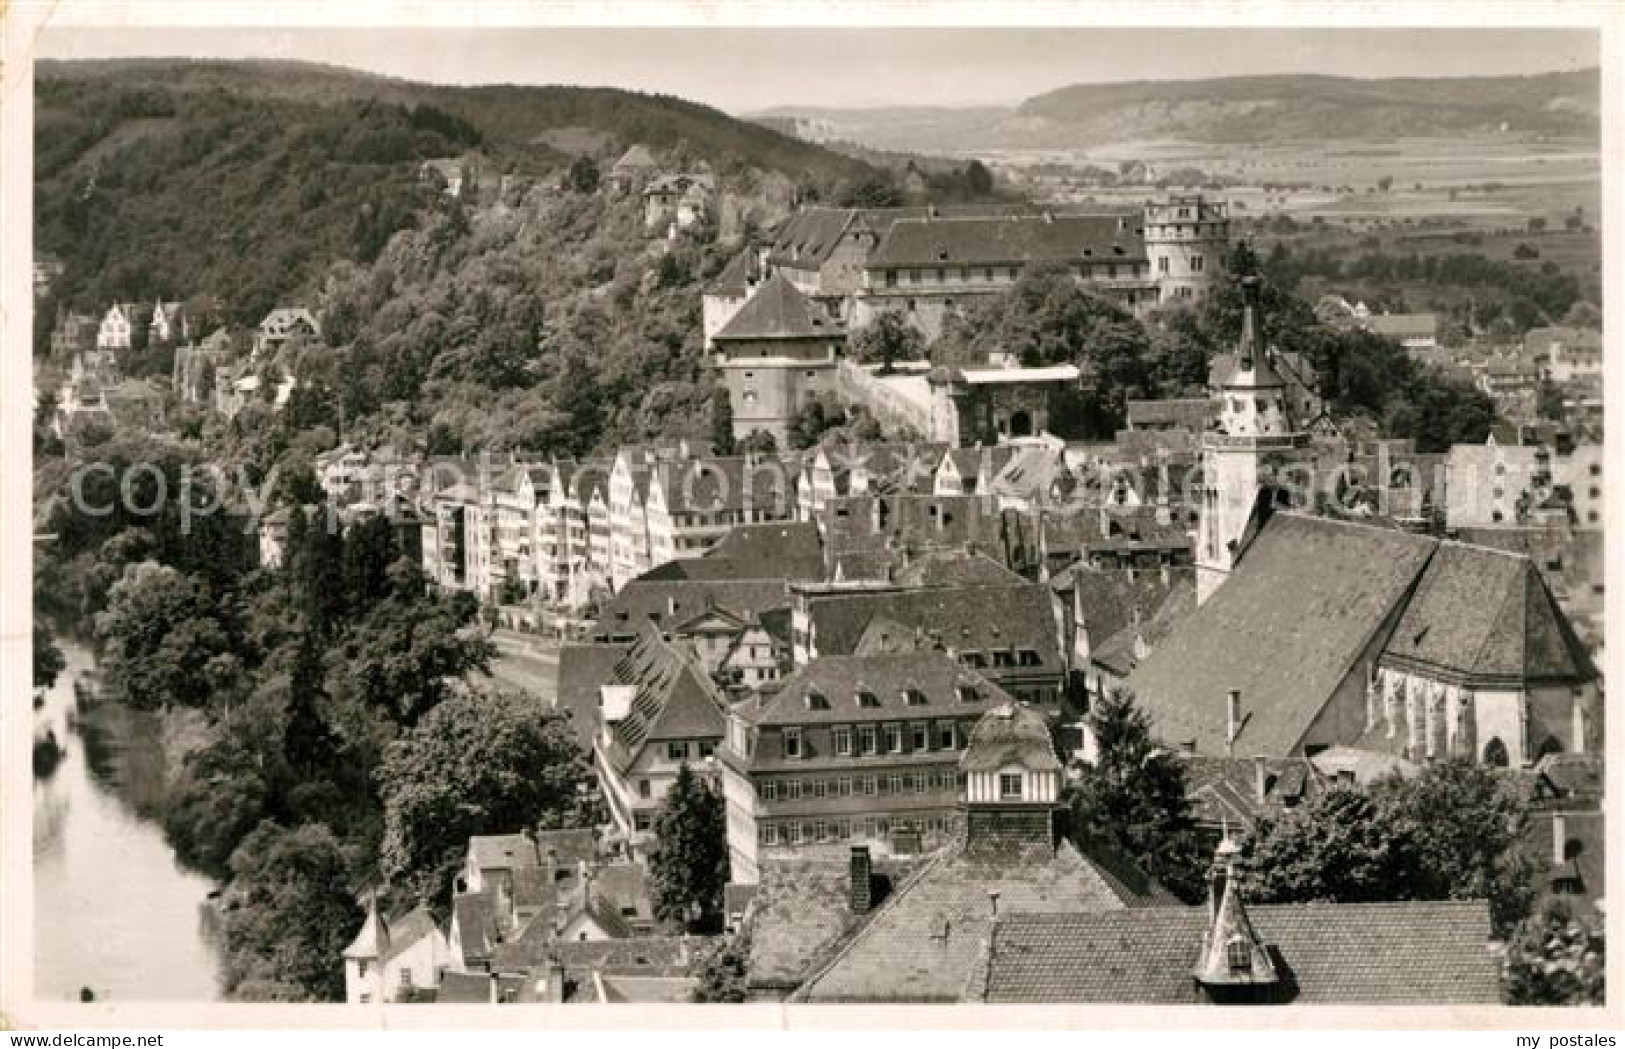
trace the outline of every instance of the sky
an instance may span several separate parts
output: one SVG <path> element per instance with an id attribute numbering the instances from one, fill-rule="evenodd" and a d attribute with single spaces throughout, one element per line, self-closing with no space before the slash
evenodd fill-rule
<path id="1" fill-rule="evenodd" d="M 1525 74 L 1586 67 L 1599 63 L 1598 33 L 1582 29 L 1278 29 L 1016 28 L 764 29 L 639 28 L 401 29 L 78 28 L 48 26 L 37 38 L 40 58 L 163 56 L 303 59 L 435 83 L 567 84 L 616 87 L 674 94 L 739 114 L 780 106 L 1007 105 L 1065 84 L 1271 73 L 1317 73 L 1365 77 Z"/>

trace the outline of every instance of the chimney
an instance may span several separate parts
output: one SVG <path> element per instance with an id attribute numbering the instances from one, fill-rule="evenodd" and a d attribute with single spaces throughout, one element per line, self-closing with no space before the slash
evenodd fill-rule
<path id="1" fill-rule="evenodd" d="M 1267 801 L 1267 769 L 1266 758 L 1262 755 L 1254 757 L 1255 791 L 1257 800 L 1261 805 Z"/>
<path id="2" fill-rule="evenodd" d="M 1226 736 L 1227 755 L 1234 756 L 1234 743 L 1240 731 L 1241 724 L 1241 693 L 1239 689 L 1228 689 L 1227 696 L 1226 713 L 1227 717 Z"/>
<path id="3" fill-rule="evenodd" d="M 1567 859 L 1566 850 L 1567 840 L 1566 815 L 1560 812 L 1553 812 L 1552 817 L 1553 851 L 1553 865 L 1562 865 Z"/>
<path id="4" fill-rule="evenodd" d="M 677 609 L 677 602 L 675 596 L 668 595 L 666 599 L 666 614 L 669 620 L 675 621 Z"/>
<path id="5" fill-rule="evenodd" d="M 850 859 L 850 903 L 852 914 L 861 916 L 868 913 L 872 906 L 872 871 L 870 854 L 867 846 L 858 845 L 851 848 Z"/>

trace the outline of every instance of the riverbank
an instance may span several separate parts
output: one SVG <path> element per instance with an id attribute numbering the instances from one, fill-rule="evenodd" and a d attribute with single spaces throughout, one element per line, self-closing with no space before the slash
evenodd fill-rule
<path id="1" fill-rule="evenodd" d="M 56 769 L 33 786 L 35 992 L 41 998 L 76 1001 L 87 986 L 99 1001 L 212 1001 L 220 999 L 219 952 L 208 897 L 217 887 L 211 879 L 183 867 L 165 840 L 160 822 L 168 786 L 167 738 L 183 741 L 191 732 L 186 726 L 112 704 L 79 703 L 73 685 L 93 679 L 95 661 L 85 645 L 64 638 L 60 643 L 68 664 L 35 716 L 36 732 L 53 731 L 63 751 Z"/>

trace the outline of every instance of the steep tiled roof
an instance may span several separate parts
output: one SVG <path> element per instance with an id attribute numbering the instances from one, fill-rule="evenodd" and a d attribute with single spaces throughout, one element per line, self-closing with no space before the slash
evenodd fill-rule
<path id="1" fill-rule="evenodd" d="M 453 900 L 452 921 L 457 930 L 460 943 L 465 958 L 489 958 L 499 939 L 496 898 L 489 892 L 459 894 Z"/>
<path id="2" fill-rule="evenodd" d="M 1287 981 L 1280 998 L 1298 1003 L 1401 1004 L 1498 1003 L 1499 997 L 1498 963 L 1488 948 L 1489 916 L 1484 901 L 1463 901 L 1249 906 L 1251 922 Z M 1205 908 L 1157 908 L 1099 913 L 1041 914 L 1004 913 L 1002 907 L 987 968 L 986 1001 L 1010 1003 L 1114 1003 L 1181 1004 L 1199 1001 L 1192 977 L 1207 917 Z"/>
<path id="3" fill-rule="evenodd" d="M 551 854 L 557 865 L 574 865 L 584 860 L 590 862 L 597 857 L 597 840 L 594 831 L 589 828 L 566 828 L 540 831 L 535 833 L 536 849 L 539 858 L 545 859 Z"/>
<path id="4" fill-rule="evenodd" d="M 733 258 L 706 287 L 706 293 L 731 297 L 743 297 L 760 278 L 761 268 L 758 253 L 754 247 L 749 247 Z"/>
<path id="5" fill-rule="evenodd" d="M 729 322 L 713 336 L 714 340 L 844 338 L 844 332 L 839 323 L 804 295 L 780 272 L 775 272 L 739 310 Z"/>
<path id="6" fill-rule="evenodd" d="M 631 145 L 615 163 L 612 168 L 612 172 L 621 172 L 645 170 L 656 167 L 655 160 L 647 147 L 640 143 Z"/>
<path id="7" fill-rule="evenodd" d="M 895 222 L 868 258 L 867 268 L 908 266 L 1018 264 L 1034 262 L 1145 261 L 1145 245 L 1132 217 L 1113 215 L 1062 215 L 1033 217 L 908 219 Z"/>
<path id="8" fill-rule="evenodd" d="M 1243 826 L 1253 823 L 1259 816 L 1276 814 L 1282 809 L 1303 804 L 1319 793 L 1321 785 L 1317 768 L 1304 758 L 1236 758 L 1206 755 L 1183 755 L 1187 797 L 1190 801 L 1194 818 L 1209 826 Z M 1259 778 L 1262 771 L 1264 796 L 1259 796 Z"/>
<path id="9" fill-rule="evenodd" d="M 814 660 L 793 674 L 771 698 L 765 698 L 753 718 L 758 724 L 846 723 L 981 712 L 1012 701 L 1008 694 L 974 671 L 961 668 L 942 651 L 913 651 L 889 654 L 824 656 Z M 925 705 L 911 707 L 904 697 L 907 690 L 924 697 Z M 822 696 L 828 708 L 809 706 L 809 697 Z M 872 697 L 873 706 L 859 706 L 859 693 Z M 965 695 L 975 695 L 974 702 L 966 700 Z"/>
<path id="10" fill-rule="evenodd" d="M 678 463 L 660 463 L 649 472 L 649 483 L 659 485 L 667 511 L 673 513 L 692 511 L 711 513 L 720 511 L 759 510 L 781 517 L 791 516 L 796 504 L 793 475 L 771 459 L 756 461 L 743 456 L 695 458 Z"/>
<path id="11" fill-rule="evenodd" d="M 693 977 L 611 976 L 600 976 L 604 993 L 603 1001 L 611 1004 L 634 1003 L 685 1003 L 689 1001 L 697 983 Z"/>
<path id="12" fill-rule="evenodd" d="M 1196 608 L 1194 571 L 1190 569 L 1172 569 L 1165 583 L 1160 573 L 1140 573 L 1131 585 L 1152 598 L 1149 606 L 1137 604 L 1129 608 L 1130 622 L 1091 648 L 1090 661 L 1126 677 L 1141 661 L 1141 643 L 1153 650 Z M 1141 618 L 1137 626 L 1131 618 L 1134 608 L 1140 609 Z"/>
<path id="13" fill-rule="evenodd" d="M 798 985 L 815 961 L 822 957 L 857 921 L 850 908 L 849 863 L 840 859 L 803 859 L 773 858 L 761 864 L 760 880 L 750 912 L 750 951 L 747 966 L 749 983 L 754 987 L 790 989 Z"/>
<path id="14" fill-rule="evenodd" d="M 1399 606 L 1431 554 L 1435 541 L 1401 532 L 1286 513 L 1274 516 L 1248 548 L 1238 567 L 1210 598 L 1181 622 L 1131 675 L 1128 684 L 1151 719 L 1155 736 L 1173 745 L 1194 741 L 1200 753 L 1224 753 L 1226 740 L 1225 691 L 1240 688 L 1245 720 L 1235 744 L 1237 754 L 1289 755 L 1384 622 Z"/>
<path id="15" fill-rule="evenodd" d="M 811 207 L 798 211 L 783 223 L 774 238 L 770 253 L 771 260 L 777 265 L 801 269 L 816 269 L 824 263 L 840 243 L 843 235 L 856 214 L 850 209 Z"/>
<path id="16" fill-rule="evenodd" d="M 955 551 L 933 551 L 921 555 L 896 572 L 894 581 L 900 586 L 909 587 L 1001 585 L 1022 585 L 1026 580 L 997 561 L 983 553 Z"/>
<path id="17" fill-rule="evenodd" d="M 1446 541 L 1440 545 L 1384 651 L 1384 660 L 1403 666 L 1420 666 L 1445 676 L 1489 684 L 1550 680 L 1570 681 L 1587 680 L 1595 675 L 1589 660 L 1534 566 L 1526 557 Z"/>
<path id="18" fill-rule="evenodd" d="M 655 623 L 668 630 L 710 607 L 721 608 L 741 617 L 790 606 L 788 587 L 782 578 L 733 579 L 635 580 L 626 584 L 603 610 L 597 621 L 597 633 L 602 636 L 616 636 L 637 631 L 644 623 Z"/>
<path id="19" fill-rule="evenodd" d="M 555 707 L 568 715 L 571 729 L 579 744 L 589 751 L 600 727 L 599 714 L 600 687 L 614 681 L 614 667 L 625 654 L 628 646 L 621 644 L 592 644 L 588 645 L 566 645 L 560 648 Z"/>
<path id="20" fill-rule="evenodd" d="M 1057 640 L 1057 627 L 1047 587 L 1026 584 L 1006 586 L 977 586 L 826 594 L 807 597 L 807 607 L 820 655 L 841 655 L 853 652 L 870 620 L 880 616 L 908 626 L 917 626 L 937 635 L 946 647 L 957 652 L 1029 649 L 1037 654 L 1039 664 L 1031 669 L 1059 671 L 1062 666 Z"/>
<path id="21" fill-rule="evenodd" d="M 557 960 L 571 971 L 595 970 L 605 974 L 668 976 L 687 976 L 689 954 L 686 941 L 673 937 L 640 937 L 616 940 L 563 941 L 555 939 L 549 923 L 532 922 L 517 940 L 497 945 L 491 961 L 491 971 L 504 973 L 519 972 Z"/>
<path id="22" fill-rule="evenodd" d="M 398 956 L 427 937 L 438 934 L 438 929 L 432 916 L 426 908 L 420 905 L 405 915 L 391 922 L 388 927 L 388 947 L 381 960 L 385 963 Z"/>
<path id="23" fill-rule="evenodd" d="M 822 541 L 816 523 L 785 521 L 781 522 L 736 525 L 700 560 L 725 561 L 741 572 L 736 578 L 783 578 L 786 574 L 782 566 L 788 563 L 822 562 Z"/>
<path id="24" fill-rule="evenodd" d="M 1057 911 L 1084 913 L 1116 910 L 1149 902 L 1142 898 L 1124 898 L 1120 884 L 1064 841 L 1047 860 L 1009 864 L 1008 857 L 974 856 L 951 847 L 907 880 L 822 970 L 810 978 L 794 998 L 814 1002 L 954 1002 L 977 996 L 975 978 L 983 967 L 992 920 L 991 894 L 997 894 L 1000 915 Z"/>
<path id="25" fill-rule="evenodd" d="M 660 740 L 718 738 L 723 734 L 726 701 L 706 675 L 652 628 L 646 626 L 615 668 L 616 683 L 636 687 L 627 715 L 610 727 L 609 760 L 623 771 L 630 767 L 647 743 Z"/>

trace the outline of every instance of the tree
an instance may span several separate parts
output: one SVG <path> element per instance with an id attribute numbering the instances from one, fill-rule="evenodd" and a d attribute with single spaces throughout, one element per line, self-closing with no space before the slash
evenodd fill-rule
<path id="1" fill-rule="evenodd" d="M 980 160 L 972 159 L 965 167 L 965 178 L 966 186 L 973 195 L 980 196 L 986 196 L 992 193 L 994 182 L 992 174 Z"/>
<path id="2" fill-rule="evenodd" d="M 696 968 L 696 983 L 689 999 L 695 1003 L 743 1003 L 747 998 L 750 945 L 748 933 L 741 932 L 730 936 L 717 938 L 712 948 L 701 959 Z"/>
<path id="3" fill-rule="evenodd" d="M 711 402 L 711 440 L 713 453 L 725 456 L 734 454 L 735 440 L 733 429 L 733 413 L 730 392 L 724 387 L 719 387 L 712 391 Z"/>
<path id="4" fill-rule="evenodd" d="M 567 181 L 570 188 L 578 194 L 590 194 L 597 190 L 600 180 L 600 173 L 596 164 L 590 156 L 584 154 L 575 159 L 568 170 Z"/>
<path id="5" fill-rule="evenodd" d="M 107 609 L 96 616 L 96 631 L 104 646 L 102 664 L 112 696 L 137 709 L 151 710 L 175 706 L 206 707 L 238 669 L 231 639 L 218 618 L 214 601 L 203 581 L 152 561 L 129 565 L 110 592 Z"/>
<path id="6" fill-rule="evenodd" d="M 1136 861 L 1147 873 L 1188 903 L 1199 900 L 1204 889 L 1208 860 L 1189 810 L 1183 769 L 1176 757 L 1152 742 L 1148 719 L 1128 692 L 1117 690 L 1100 700 L 1088 718 L 1097 747 L 1097 757 L 1068 788 L 1064 798 L 1069 836 L 1081 847 L 1103 841 Z"/>
<path id="7" fill-rule="evenodd" d="M 1605 931 L 1601 924 L 1577 919 L 1563 900 L 1553 898 L 1536 917 L 1527 920 L 1507 950 L 1503 963 L 1503 1000 L 1510 1005 L 1580 1005 L 1600 1006 L 1605 1004 Z"/>
<path id="8" fill-rule="evenodd" d="M 1382 811 L 1382 818 L 1406 840 L 1408 889 L 1420 899 L 1488 899 L 1492 920 L 1499 935 L 1508 935 L 1529 912 L 1538 861 L 1527 844 L 1528 807 L 1517 783 L 1492 768 L 1460 760 L 1429 763 L 1415 778 L 1388 777 L 1373 784 L 1371 794 Z"/>
<path id="9" fill-rule="evenodd" d="M 343 851 L 329 828 L 316 823 L 289 829 L 267 821 L 246 838 L 230 858 L 232 878 L 224 922 L 227 992 L 277 1000 L 342 1001 L 345 989 L 341 953 L 358 932 L 364 916 L 351 891 Z"/>
<path id="10" fill-rule="evenodd" d="M 724 808 L 721 797 L 686 765 L 682 766 L 653 825 L 657 844 L 649 862 L 650 879 L 656 918 L 673 926 L 693 933 L 713 929 L 721 914 L 723 890 L 729 876 Z"/>
<path id="11" fill-rule="evenodd" d="M 1385 777 L 1365 791 L 1343 788 L 1330 790 L 1305 807 L 1259 827 L 1251 858 L 1260 902 L 1487 899 L 1496 935 L 1508 936 L 1528 912 L 1536 863 L 1524 839 L 1528 812 L 1515 784 L 1492 769 L 1459 760 L 1431 763 L 1413 778 Z"/>
<path id="12" fill-rule="evenodd" d="M 536 697 L 520 692 L 468 688 L 431 710 L 417 727 L 389 747 L 377 775 L 384 813 L 381 871 L 394 886 L 425 902 L 441 906 L 448 901 L 471 835 L 515 832 L 526 829 L 589 826 L 598 821 L 597 806 L 587 792 L 591 777 L 589 765 L 563 716 L 544 708 Z"/>
<path id="13" fill-rule="evenodd" d="M 38 689 L 48 689 L 53 687 L 59 675 L 65 668 L 65 660 L 62 651 L 56 644 L 49 627 L 36 619 L 33 628 L 33 688 Z"/>
<path id="14" fill-rule="evenodd" d="M 880 313 L 871 324 L 859 331 L 852 339 L 852 353 L 857 360 L 864 363 L 880 363 L 879 375 L 892 374 L 894 362 L 902 360 L 917 360 L 924 356 L 924 339 L 919 330 L 909 323 L 901 312 L 888 310 Z"/>

